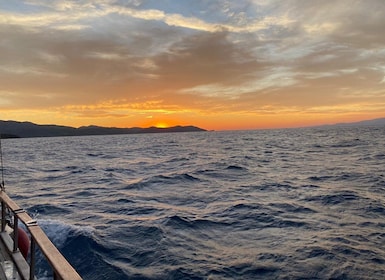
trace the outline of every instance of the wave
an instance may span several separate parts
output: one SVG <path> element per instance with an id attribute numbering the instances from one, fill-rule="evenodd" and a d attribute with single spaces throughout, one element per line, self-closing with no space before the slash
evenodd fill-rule
<path id="1" fill-rule="evenodd" d="M 299 188 L 296 186 L 291 184 L 279 183 L 266 183 L 255 187 L 256 189 L 264 191 L 268 191 L 268 192 L 277 190 L 281 191 L 288 191 Z"/>
<path id="2" fill-rule="evenodd" d="M 72 211 L 66 209 L 66 208 L 55 205 L 49 204 L 50 203 L 46 203 L 44 204 L 38 204 L 31 206 L 28 210 L 29 213 L 34 216 L 37 216 L 41 214 L 46 215 L 66 215 L 72 213 Z"/>
<path id="3" fill-rule="evenodd" d="M 212 229 L 220 227 L 226 226 L 227 224 L 223 222 L 215 221 L 207 219 L 201 219 L 203 218 L 194 219 L 175 215 L 168 218 L 164 221 L 164 225 L 175 229 L 190 229 L 197 230 L 209 228 Z"/>
<path id="4" fill-rule="evenodd" d="M 72 238 L 74 236 L 82 236 L 91 237 L 95 229 L 89 226 L 78 226 L 70 224 L 64 222 L 59 220 L 45 219 L 38 219 L 38 223 L 39 225 L 50 239 L 57 247 L 62 248 L 66 242 L 68 238 Z"/>
<path id="5" fill-rule="evenodd" d="M 310 176 L 308 179 L 311 181 L 327 182 L 330 181 L 338 182 L 353 181 L 353 182 L 358 181 L 362 179 L 371 179 L 369 178 L 371 177 L 366 174 L 364 174 L 356 172 L 345 172 L 343 173 L 330 175 L 326 175 Z"/>
<path id="6" fill-rule="evenodd" d="M 334 139 L 328 143 L 325 143 L 323 147 L 323 148 L 330 149 L 330 148 L 334 149 L 345 148 L 353 148 L 361 146 L 366 146 L 368 145 L 368 141 L 357 137 L 354 137 L 352 138 L 338 139 Z"/>
<path id="7" fill-rule="evenodd" d="M 323 195 L 310 196 L 305 199 L 306 201 L 317 202 L 318 202 L 325 205 L 334 205 L 346 203 L 354 201 L 358 201 L 364 199 L 364 198 L 360 196 L 360 195 L 353 191 L 345 190 L 347 191 L 340 191 L 333 194 L 321 194 Z"/>
<path id="8" fill-rule="evenodd" d="M 291 213 L 302 214 L 300 213 L 307 214 L 312 214 L 317 213 L 317 211 L 308 207 L 302 206 L 302 205 L 287 203 L 270 203 L 269 206 L 270 207 L 276 208 L 279 211 L 283 213 Z"/>
<path id="9" fill-rule="evenodd" d="M 193 183 L 199 181 L 201 181 L 201 179 L 190 174 L 186 173 L 185 173 L 180 174 L 162 175 L 157 175 L 146 178 L 140 180 L 136 180 L 132 183 L 124 187 L 124 189 L 140 189 L 162 185 L 177 185 L 189 183 Z"/>
<path id="10" fill-rule="evenodd" d="M 225 268 L 223 271 L 227 277 L 239 277 L 246 278 L 250 277 L 254 279 L 266 279 L 266 277 L 272 276 L 275 272 L 279 270 L 279 268 L 275 266 L 268 266 L 258 265 L 251 263 L 241 263 L 239 264 L 233 265 Z"/>
<path id="11" fill-rule="evenodd" d="M 83 278 L 96 280 L 109 279 L 122 279 L 126 274 L 118 267 L 115 267 L 108 262 L 108 258 L 109 250 L 104 247 L 95 235 L 95 229 L 90 226 L 83 226 L 70 224 L 57 220 L 41 220 L 37 222 L 52 242 L 61 252 L 71 264 L 77 264 L 76 268 L 78 272 Z M 41 261 L 41 257 L 37 256 L 38 262 L 36 263 L 37 267 L 37 275 L 38 279 L 44 279 L 53 277 L 49 266 L 45 261 Z M 89 268 L 91 264 L 92 269 Z"/>
<path id="12" fill-rule="evenodd" d="M 247 170 L 246 168 L 241 166 L 235 165 L 229 165 L 229 166 L 225 168 L 228 170 Z"/>

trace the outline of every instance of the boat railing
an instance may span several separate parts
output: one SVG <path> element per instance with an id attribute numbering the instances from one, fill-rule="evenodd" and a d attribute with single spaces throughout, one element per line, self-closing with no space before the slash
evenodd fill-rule
<path id="1" fill-rule="evenodd" d="M 0 190 L 1 210 L 1 237 L 7 248 L 9 254 L 11 255 L 19 273 L 23 279 L 28 280 L 36 279 L 35 278 L 36 252 L 38 247 L 51 267 L 52 269 L 54 280 L 73 280 L 82 279 L 75 269 L 73 268 L 50 240 L 35 220 L 31 218 L 25 210 L 21 208 L 6 194 L 4 190 Z M 12 237 L 13 243 L 6 240 L 9 236 L 6 232 L 6 217 L 8 211 L 13 215 L 13 228 L 18 229 L 19 220 L 24 224 L 30 235 L 30 248 L 29 265 L 22 255 L 18 247 L 18 230 L 15 229 Z"/>

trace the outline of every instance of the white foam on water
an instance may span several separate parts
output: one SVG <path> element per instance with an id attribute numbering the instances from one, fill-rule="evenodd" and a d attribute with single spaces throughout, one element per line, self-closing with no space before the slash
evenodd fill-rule
<path id="1" fill-rule="evenodd" d="M 90 236 L 95 230 L 92 226 L 82 226 L 70 224 L 64 222 L 59 220 L 45 219 L 41 219 L 43 220 L 38 220 L 38 224 L 43 230 L 49 238 L 55 245 L 56 247 L 60 248 L 64 246 L 68 238 L 71 234 L 75 236 L 80 235 Z"/>

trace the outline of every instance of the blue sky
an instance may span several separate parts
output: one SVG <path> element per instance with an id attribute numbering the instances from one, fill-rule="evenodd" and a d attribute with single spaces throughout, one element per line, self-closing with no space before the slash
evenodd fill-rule
<path id="1" fill-rule="evenodd" d="M 114 126 L 140 126 L 160 122 L 194 124 L 213 129 L 225 129 L 294 126 L 384 117 L 385 106 L 385 0 L 326 0 L 322 1 L 286 0 L 193 1 L 181 0 L 124 1 L 102 0 L 97 1 L 29 0 L 29 1 L 0 1 L 0 99 L 1 119 L 29 120 L 41 123 L 56 123 L 76 126 L 91 124 Z"/>

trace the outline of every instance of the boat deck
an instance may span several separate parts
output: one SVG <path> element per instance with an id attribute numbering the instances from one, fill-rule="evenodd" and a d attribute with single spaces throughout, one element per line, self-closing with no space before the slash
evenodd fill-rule
<path id="1" fill-rule="evenodd" d="M 11 256 L 8 252 L 8 250 L 1 237 L 0 240 L 0 280 L 7 280 L 11 279 L 18 280 L 22 279 L 20 276 L 16 266 Z"/>

